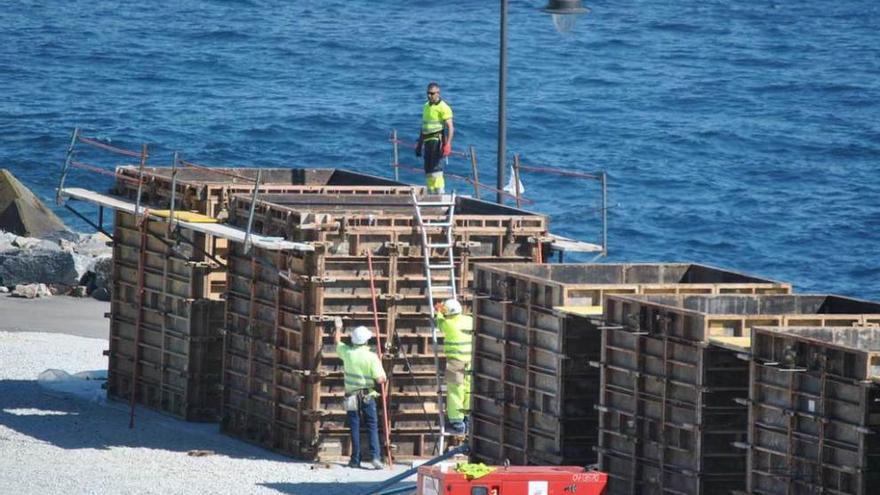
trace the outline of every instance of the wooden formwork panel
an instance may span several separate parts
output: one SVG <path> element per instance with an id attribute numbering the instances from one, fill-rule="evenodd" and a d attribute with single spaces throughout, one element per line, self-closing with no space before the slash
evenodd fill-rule
<path id="1" fill-rule="evenodd" d="M 792 292 L 790 284 L 705 265 L 678 263 L 661 264 L 518 264 L 487 266 L 477 270 L 475 286 L 479 292 L 498 298 L 550 308 L 558 306 L 601 306 L 605 294 L 786 294 Z"/>
<path id="2" fill-rule="evenodd" d="M 750 394 L 749 449 L 749 488 L 753 493 L 780 494 L 820 493 L 873 494 L 880 488 L 880 442 L 875 438 L 880 422 L 880 389 L 874 380 L 880 370 L 880 334 L 876 327 L 801 327 L 753 328 L 752 367 Z"/>
<path id="3" fill-rule="evenodd" d="M 600 362 L 602 337 L 600 316 L 588 317 L 566 308 L 601 305 L 601 297 L 612 294 L 642 293 L 700 294 L 789 292 L 790 285 L 706 266 L 686 264 L 512 264 L 477 265 L 475 272 L 475 349 L 471 447 L 475 458 L 498 465 L 506 460 L 521 464 L 586 464 L 595 462 L 598 439 L 599 369 L 589 365 Z M 676 393 L 695 403 L 692 386 L 684 385 Z"/>
<path id="4" fill-rule="evenodd" d="M 234 371 L 251 376 L 245 384 L 270 383 L 266 378 L 298 374 L 304 376 L 297 404 L 283 404 L 303 417 L 295 434 L 302 445 L 310 447 L 284 451 L 298 457 L 329 457 L 350 455 L 343 403 L 344 391 L 341 361 L 336 357 L 329 328 L 335 316 L 343 317 L 346 327 L 374 326 L 372 300 L 366 252 L 372 253 L 378 312 L 378 332 L 385 350 L 384 366 L 389 376 L 389 420 L 397 456 L 429 457 L 433 451 L 438 418 L 436 375 L 420 236 L 415 227 L 410 199 L 374 198 L 367 207 L 343 202 L 339 211 L 322 197 L 314 197 L 315 205 L 278 206 L 261 200 L 257 207 L 253 231 L 314 243 L 315 253 L 270 253 L 258 248 L 245 255 L 238 245 L 231 248 L 228 267 L 227 340 L 233 335 L 253 335 L 268 345 L 264 349 L 238 348 L 235 354 L 248 360 Z M 459 287 L 471 285 L 473 261 L 530 261 L 537 251 L 533 240 L 546 233 L 546 218 L 505 208 L 503 219 L 485 215 L 458 216 L 455 256 Z M 232 221 L 241 222 L 247 215 L 248 201 L 237 198 Z M 279 366 L 278 354 L 297 353 L 302 359 L 288 367 Z M 272 427 L 249 427 L 255 435 L 272 435 Z M 233 424 L 248 425 L 247 406 L 241 403 L 242 415 Z M 437 248 L 432 255 L 438 263 L 445 255 L 445 251 Z M 440 339 L 440 373 L 445 364 Z M 229 428 L 247 436 L 247 428 Z M 242 388 L 241 382 L 225 384 Z M 388 212 L 383 205 L 392 202 Z M 257 361 L 270 367 L 257 367 Z"/>
<path id="5" fill-rule="evenodd" d="M 629 484 L 614 482 L 614 493 L 642 493 L 642 484 L 656 484 L 655 488 L 677 494 L 682 484 L 668 477 L 670 471 L 692 478 L 694 493 L 721 493 L 717 490 L 745 490 L 747 452 L 743 448 L 748 430 L 746 400 L 750 371 L 739 351 L 713 344 L 713 337 L 749 336 L 749 329 L 758 326 L 782 326 L 791 321 L 813 321 L 832 326 L 862 324 L 876 320 L 880 304 L 832 296 L 789 295 L 735 296 L 607 296 L 605 303 L 606 330 L 603 334 L 599 452 L 600 465 L 603 470 L 619 469 L 621 457 L 629 457 L 628 472 L 613 472 L 615 479 L 628 480 Z M 665 473 L 661 478 L 654 475 L 658 467 Z"/>
<path id="6" fill-rule="evenodd" d="M 197 244 L 202 235 L 191 232 L 180 233 L 181 239 L 167 238 L 165 224 L 158 222 L 148 222 L 145 249 L 141 254 L 141 232 L 134 215 L 117 211 L 114 222 L 113 287 L 111 292 L 109 370 L 108 394 L 112 397 L 126 399 L 130 397 L 135 355 L 138 355 L 138 383 L 136 389 L 136 402 L 187 420 L 200 421 L 215 421 L 219 415 L 220 399 L 219 392 L 222 350 L 220 335 L 225 314 L 224 302 L 201 299 L 208 293 L 202 281 L 209 270 L 202 254 L 193 251 L 182 239 Z M 143 295 L 139 294 L 139 270 L 143 253 Z M 135 347 L 137 321 L 141 319 L 141 329 L 137 353 Z"/>
<path id="7" fill-rule="evenodd" d="M 307 169 L 299 168 L 267 169 L 260 169 L 262 174 L 259 191 L 265 193 L 355 195 L 410 195 L 412 191 L 422 189 L 406 184 L 365 174 L 334 169 Z M 202 214 L 215 218 L 226 218 L 233 195 L 252 193 L 258 169 L 254 168 L 223 168 L 207 169 L 182 167 L 177 170 L 175 201 L 178 209 Z M 168 167 L 146 167 L 143 172 L 143 186 L 141 190 L 141 204 L 148 207 L 168 209 L 171 202 L 172 182 L 172 169 Z M 137 198 L 140 172 L 137 166 L 117 167 L 116 194 L 132 199 Z M 220 300 L 225 292 L 225 271 L 222 266 L 212 262 L 212 270 L 201 275 L 206 278 L 200 282 L 208 292 L 207 297 Z M 200 235 L 190 239 L 197 251 L 209 253 L 222 262 L 227 258 L 228 241 L 210 236 Z M 178 233 L 186 237 L 193 237 L 193 233 L 185 229 L 178 229 Z"/>
<path id="8" fill-rule="evenodd" d="M 735 401 L 747 395 L 749 365 L 732 350 L 703 346 L 696 343 L 639 335 L 627 330 L 606 329 L 603 333 L 598 452 L 603 468 L 613 472 L 617 480 L 627 480 L 613 483 L 615 493 L 643 493 L 655 489 L 660 493 L 726 493 L 734 488 L 742 490 L 746 453 L 731 446 L 745 440 L 747 407 Z M 616 471 L 624 464 L 626 471 Z"/>
<path id="9" fill-rule="evenodd" d="M 476 328 L 474 344 L 472 415 L 473 421 L 471 440 L 474 456 L 488 462 L 498 463 L 507 460 L 516 464 L 587 464 L 596 460 L 592 449 L 595 444 L 596 413 L 593 407 L 598 391 L 598 370 L 589 366 L 589 362 L 598 360 L 598 345 L 589 341 L 600 336 L 587 318 L 567 317 L 538 307 L 524 308 L 501 301 L 479 298 L 476 302 Z"/>
<path id="10" fill-rule="evenodd" d="M 276 194 L 296 194 L 300 193 L 321 194 L 381 195 L 398 194 L 407 195 L 420 188 L 380 177 L 340 169 L 302 168 L 213 168 L 208 170 L 201 168 L 181 167 L 177 169 L 176 186 L 176 200 L 180 201 L 184 209 L 214 216 L 226 207 L 235 194 L 248 194 L 252 192 L 258 171 L 261 175 L 259 188 L 260 192 Z M 172 187 L 172 167 L 146 167 L 143 172 L 142 203 L 166 208 L 170 204 Z M 137 166 L 121 166 L 115 171 L 120 177 L 116 186 L 116 194 L 133 199 L 137 197 L 140 172 Z"/>
<path id="11" fill-rule="evenodd" d="M 215 421 L 219 416 L 222 343 L 218 336 L 223 320 L 224 308 L 222 302 L 202 300 L 188 303 L 186 316 L 181 316 L 152 309 L 144 309 L 139 344 L 139 366 L 136 402 L 190 421 Z M 135 339 L 136 311 L 130 303 L 114 302 L 111 313 L 108 395 L 115 398 L 129 399 L 135 354 Z"/>

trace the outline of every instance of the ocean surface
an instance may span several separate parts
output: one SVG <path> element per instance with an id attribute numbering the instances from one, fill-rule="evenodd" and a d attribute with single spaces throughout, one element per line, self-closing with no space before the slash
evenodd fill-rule
<path id="1" fill-rule="evenodd" d="M 539 0 L 510 0 L 509 19 L 508 152 L 521 154 L 523 165 L 609 174 L 609 261 L 687 261 L 709 263 L 791 282 L 802 292 L 828 292 L 880 300 L 880 3 L 875 0 L 826 1 L 602 0 L 584 2 L 593 10 L 567 35 L 556 33 Z M 499 2 L 468 0 L 434 2 L 345 0 L 112 2 L 96 0 L 6 2 L 0 13 L 0 161 L 51 205 L 72 128 L 130 150 L 149 143 L 152 165 L 167 165 L 175 149 L 187 160 L 207 165 L 341 167 L 392 177 L 390 131 L 396 128 L 407 141 L 416 138 L 426 82 L 437 80 L 455 113 L 457 148 L 476 147 L 482 181 L 494 184 L 497 123 Z M 596 242 L 600 231 L 597 183 L 524 171 L 523 180 L 531 209 L 549 214 L 554 232 Z M 78 160 L 108 168 L 131 160 L 79 147 Z M 67 184 L 105 190 L 112 178 L 78 170 Z M 470 164 L 455 157 L 448 170 L 465 176 Z M 60 207 L 61 217 L 82 231 L 88 226 Z M 401 162 L 415 166 L 418 160 L 405 148 Z M 419 173 L 403 172 L 401 179 L 420 183 Z"/>

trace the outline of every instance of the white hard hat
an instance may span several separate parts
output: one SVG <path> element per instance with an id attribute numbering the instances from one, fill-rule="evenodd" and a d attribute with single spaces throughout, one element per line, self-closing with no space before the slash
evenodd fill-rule
<path id="1" fill-rule="evenodd" d="M 449 298 L 451 299 L 446 300 L 443 304 L 445 310 L 445 314 L 452 315 L 456 315 L 461 314 L 462 310 L 461 304 L 454 298 Z"/>
<path id="2" fill-rule="evenodd" d="M 373 335 L 371 331 L 367 327 L 363 326 L 357 326 L 351 333 L 351 340 L 354 345 L 362 345 L 367 343 Z"/>

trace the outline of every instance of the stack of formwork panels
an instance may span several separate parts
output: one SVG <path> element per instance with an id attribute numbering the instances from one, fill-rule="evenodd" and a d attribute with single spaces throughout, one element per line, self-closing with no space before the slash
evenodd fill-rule
<path id="1" fill-rule="evenodd" d="M 604 295 L 625 293 L 638 294 L 761 294 L 790 292 L 790 285 L 703 265 L 671 263 L 663 264 L 510 264 L 477 266 L 475 280 L 476 289 L 474 346 L 471 444 L 472 456 L 489 464 L 560 464 L 583 465 L 595 462 L 598 422 L 599 370 L 589 364 L 599 362 L 601 351 L 601 303 Z"/>
<path id="2" fill-rule="evenodd" d="M 139 403 L 187 420 L 216 421 L 220 417 L 223 342 L 221 333 L 225 318 L 226 271 L 223 263 L 228 249 L 227 241 L 183 228 L 168 229 L 168 223 L 147 219 L 146 236 L 142 238 L 141 225 L 133 214 L 117 211 L 114 222 L 113 279 L 111 310 L 108 393 L 115 398 L 130 400 L 136 353 L 138 361 L 136 399 Z M 152 210 L 169 208 L 174 188 L 175 213 L 196 221 L 216 221 L 226 218 L 231 195 L 253 191 L 255 179 L 260 174 L 259 190 L 269 192 L 368 195 L 376 193 L 409 195 L 414 187 L 371 176 L 333 169 L 266 169 L 228 168 L 222 169 L 151 167 L 141 170 L 137 167 L 127 166 L 117 168 L 116 195 L 134 200 L 141 189 L 141 205 Z M 139 293 L 142 272 L 143 294 Z"/>
<path id="3" fill-rule="evenodd" d="M 880 387 L 877 382 L 880 377 L 880 317 L 854 323 L 869 326 L 784 327 L 753 327 L 752 332 L 752 354 L 750 391 L 748 485 L 749 493 L 775 495 L 831 493 L 836 494 L 868 495 L 880 493 Z"/>
<path id="4" fill-rule="evenodd" d="M 256 248 L 247 254 L 234 245 L 230 255 L 222 431 L 296 457 L 330 459 L 350 456 L 349 434 L 345 424 L 343 372 L 326 328 L 339 315 L 349 329 L 359 325 L 374 327 L 370 280 L 366 253 L 371 253 L 378 299 L 379 335 L 384 345 L 389 382 L 389 417 L 392 446 L 398 458 L 421 458 L 433 455 L 438 429 L 436 367 L 434 363 L 421 238 L 410 199 L 392 196 L 350 197 L 323 195 L 262 195 L 255 208 L 254 231 L 312 244 L 316 252 L 271 254 Z M 458 283 L 467 308 L 474 262 L 528 262 L 539 253 L 534 241 L 547 235 L 547 219 L 542 215 L 459 196 L 455 204 L 454 254 Z M 250 198 L 238 196 L 232 211 L 234 223 L 246 222 L 251 203 Z M 439 207 L 421 210 L 426 222 L 439 222 L 446 213 Z M 430 260 L 437 264 L 447 254 L 444 248 L 434 248 Z M 429 236 L 431 244 L 441 244 L 439 228 Z"/>
<path id="5" fill-rule="evenodd" d="M 700 296 L 630 296 L 610 295 L 606 299 L 603 339 L 598 452 L 600 468 L 609 474 L 608 494 L 679 493 L 703 495 L 746 490 L 747 454 L 749 368 L 750 328 L 757 326 L 774 327 L 797 325 L 844 326 L 880 318 L 880 304 L 842 297 L 822 295 Z"/>
<path id="6" fill-rule="evenodd" d="M 253 168 L 159 167 L 145 167 L 142 172 L 137 166 L 123 166 L 117 168 L 116 194 L 133 200 L 137 198 L 139 188 L 142 204 L 167 208 L 171 201 L 173 188 L 177 208 L 182 211 L 196 212 L 222 221 L 228 217 L 229 205 L 233 195 L 252 193 L 258 174 L 260 181 L 259 191 L 265 193 L 351 195 L 409 195 L 413 189 L 421 190 L 410 185 L 379 177 L 340 169 L 326 168 Z M 222 299 L 225 292 L 226 280 L 225 271 L 215 263 L 208 276 L 209 298 Z M 207 236 L 201 248 L 221 261 L 225 258 L 229 243 L 224 239 Z"/>

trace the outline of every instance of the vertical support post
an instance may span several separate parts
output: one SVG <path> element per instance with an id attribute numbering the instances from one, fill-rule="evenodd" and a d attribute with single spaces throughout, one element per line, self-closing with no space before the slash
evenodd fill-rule
<path id="1" fill-rule="evenodd" d="M 98 221 L 99 231 L 103 231 L 104 211 L 104 207 L 103 205 L 99 205 L 98 210 Z"/>
<path id="2" fill-rule="evenodd" d="M 77 141 L 79 133 L 79 129 L 75 127 L 66 153 L 66 158 L 61 171 L 59 183 L 56 193 L 56 204 L 60 206 L 63 202 L 62 192 L 72 159 L 75 145 Z"/>
<path id="3" fill-rule="evenodd" d="M 507 14 L 508 0 L 501 0 L 500 31 L 499 72 L 498 128 L 497 173 L 497 192 L 496 203 L 503 204 L 503 196 L 506 154 L 506 89 L 507 67 Z"/>
<path id="4" fill-rule="evenodd" d="M 517 208 L 521 208 L 521 192 L 519 184 L 520 184 L 520 162 L 519 155 L 518 153 L 514 155 L 513 169 L 514 175 L 514 186 L 515 200 Z"/>
<path id="5" fill-rule="evenodd" d="M 166 237 L 170 238 L 172 233 L 173 228 L 176 197 L 176 183 L 178 171 L 177 167 L 179 159 L 179 155 L 176 150 L 173 154 L 172 164 L 171 185 L 171 193 L 169 209 L 169 216 Z"/>
<path id="6" fill-rule="evenodd" d="M 249 253 L 250 249 L 250 239 L 258 192 L 261 180 L 262 169 L 258 169 L 257 175 L 252 196 L 245 238 L 243 248 L 245 254 Z"/>
<path id="7" fill-rule="evenodd" d="M 607 171 L 602 171 L 601 175 L 602 197 L 602 226 L 603 230 L 602 235 L 602 247 L 603 249 L 602 254 L 606 257 L 608 253 L 607 242 L 607 234 L 608 230 L 607 217 L 608 208 L 607 195 Z"/>
<path id="8" fill-rule="evenodd" d="M 139 379 L 141 337 L 143 322 L 143 313 L 145 286 L 145 271 L 147 244 L 148 226 L 148 218 L 146 217 L 141 220 L 139 227 L 140 231 L 140 246 L 138 262 L 138 275 L 137 290 L 135 295 L 136 299 L 137 315 L 136 315 L 134 343 L 130 391 L 130 415 L 129 428 L 134 429 L 135 411 L 135 406 L 138 387 L 137 383 Z M 135 219 L 137 222 L 137 215 Z"/>
<path id="9" fill-rule="evenodd" d="M 469 145 L 469 155 L 471 163 L 473 182 L 474 194 L 476 199 L 480 199 L 480 188 L 478 171 L 477 160 L 475 149 L 474 145 Z"/>
<path id="10" fill-rule="evenodd" d="M 398 135 L 396 129 L 392 129 L 392 133 L 391 140 L 392 138 L 393 156 L 393 161 L 392 165 L 394 169 L 394 177 L 396 181 L 399 181 L 399 154 Z"/>
<path id="11" fill-rule="evenodd" d="M 148 156 L 147 151 L 147 145 L 143 143 L 142 148 L 138 174 L 138 185 L 136 202 L 135 209 L 135 217 L 139 216 L 140 212 L 141 199 L 142 195 L 143 183 L 143 172 L 146 162 Z"/>

